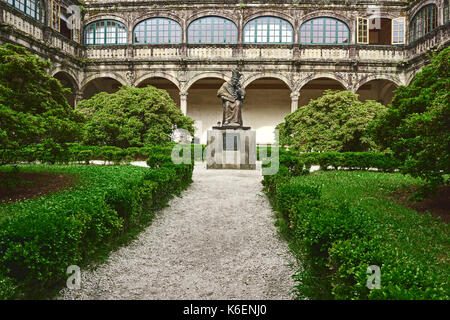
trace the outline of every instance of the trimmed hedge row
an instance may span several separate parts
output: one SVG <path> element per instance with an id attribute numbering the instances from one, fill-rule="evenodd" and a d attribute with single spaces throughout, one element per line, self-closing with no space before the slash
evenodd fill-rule
<path id="1" fill-rule="evenodd" d="M 0 163 L 18 163 L 23 162 L 32 163 L 38 161 L 42 163 L 53 164 L 67 164 L 73 162 L 85 163 L 88 164 L 90 160 L 104 160 L 115 164 L 126 163 L 135 160 L 142 160 L 147 159 L 154 154 L 165 154 L 170 155 L 175 144 L 170 144 L 166 146 L 149 146 L 140 148 L 134 147 L 123 149 L 112 146 L 97 147 L 99 146 L 85 146 L 78 143 L 68 143 L 64 145 L 48 143 L 25 147 L 20 150 L 0 150 Z M 202 156 L 195 154 L 194 149 L 196 145 L 190 145 L 192 158 L 198 161 L 202 161 Z M 203 154 L 205 149 L 205 145 L 200 145 Z"/>
<path id="2" fill-rule="evenodd" d="M 165 206 L 171 196 L 186 188 L 192 180 L 193 165 L 176 165 L 168 161 L 156 169 L 127 166 L 22 166 L 21 171 L 50 172 L 76 176 L 80 181 L 70 190 L 51 194 L 33 199 L 0 206 L 0 298 L 6 299 L 17 298 L 38 298 L 53 288 L 61 287 L 67 277 L 65 273 L 69 265 L 84 265 L 96 256 L 97 252 L 134 227 L 150 221 L 155 211 Z M 0 169 L 7 170 L 8 166 Z"/>
<path id="3" fill-rule="evenodd" d="M 304 153 L 298 154 L 299 160 L 305 163 L 305 165 L 309 167 L 313 165 L 320 165 L 321 170 L 326 170 L 330 168 L 334 169 L 345 168 L 351 170 L 360 170 L 377 169 L 384 172 L 391 172 L 399 168 L 401 163 L 392 156 L 392 154 L 384 153 L 362 152 L 326 152 L 320 153 L 314 152 L 312 153 Z"/>
<path id="4" fill-rule="evenodd" d="M 386 180 L 385 173 L 355 172 L 321 172 L 304 176 L 295 176 L 292 166 L 293 158 L 281 164 L 278 174 L 264 177 L 263 183 L 270 199 L 279 216 L 278 224 L 298 255 L 303 267 L 295 277 L 298 283 L 297 294 L 302 298 L 307 297 L 313 299 L 450 299 L 448 252 L 448 226 L 432 217 L 409 211 L 401 215 L 390 213 L 392 205 L 386 204 L 386 200 L 375 200 L 370 194 L 367 198 L 368 204 L 360 197 L 350 202 L 344 190 L 335 191 L 336 197 L 324 197 L 324 189 L 336 187 L 329 185 L 347 177 L 348 181 L 342 181 L 342 187 L 365 179 L 367 185 L 371 185 L 375 179 Z M 381 289 L 369 290 L 366 286 L 368 277 L 367 268 L 371 265 L 381 266 Z M 374 201 L 382 202 L 386 207 L 373 209 Z"/>
<path id="5" fill-rule="evenodd" d="M 316 152 L 306 153 L 298 153 L 294 151 L 286 150 L 280 148 L 279 155 L 280 163 L 288 167 L 295 176 L 302 171 L 302 168 L 308 170 L 308 172 L 313 165 L 319 165 L 321 170 L 337 169 L 358 170 L 376 169 L 383 172 L 392 172 L 396 170 L 400 167 L 401 163 L 390 154 L 386 153 L 360 152 L 324 152 L 320 153 Z"/>

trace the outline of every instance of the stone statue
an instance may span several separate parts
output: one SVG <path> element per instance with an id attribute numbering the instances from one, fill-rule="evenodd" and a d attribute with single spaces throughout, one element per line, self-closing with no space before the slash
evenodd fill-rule
<path id="1" fill-rule="evenodd" d="M 246 94 L 245 90 L 241 86 L 240 79 L 242 75 L 238 70 L 233 70 L 231 81 L 225 82 L 219 90 L 217 96 L 222 99 L 223 115 L 222 127 L 243 127 L 242 113 L 241 111 L 244 99 Z"/>

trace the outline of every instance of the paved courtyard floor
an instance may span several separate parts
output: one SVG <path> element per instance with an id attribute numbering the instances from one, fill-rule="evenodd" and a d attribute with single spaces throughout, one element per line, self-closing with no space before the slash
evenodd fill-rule
<path id="1" fill-rule="evenodd" d="M 171 200 L 168 207 L 159 212 L 151 225 L 130 244 L 112 253 L 107 262 L 97 267 L 94 271 L 82 270 L 81 290 L 64 289 L 58 299 L 291 299 L 294 283 L 291 277 L 294 272 L 295 259 L 290 253 L 286 243 L 279 239 L 274 222 L 273 212 L 267 199 L 262 190 L 261 171 L 206 170 L 204 164 L 198 163 L 195 168 L 192 185 L 179 196 Z"/>

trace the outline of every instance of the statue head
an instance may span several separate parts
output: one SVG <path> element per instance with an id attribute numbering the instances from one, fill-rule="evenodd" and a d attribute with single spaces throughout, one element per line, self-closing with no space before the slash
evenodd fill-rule
<path id="1" fill-rule="evenodd" d="M 240 80 L 240 79 L 242 75 L 238 70 L 233 70 L 232 72 L 232 76 L 231 81 L 233 85 L 235 85 L 239 84 Z"/>

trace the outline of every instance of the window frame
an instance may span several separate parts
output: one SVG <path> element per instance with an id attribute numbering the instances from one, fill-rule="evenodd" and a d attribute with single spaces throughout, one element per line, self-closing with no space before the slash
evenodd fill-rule
<path id="1" fill-rule="evenodd" d="M 61 7 L 55 0 L 51 0 L 50 3 L 50 19 L 49 24 L 50 22 L 50 27 L 54 30 L 60 32 L 61 27 L 60 23 L 61 23 L 60 15 Z"/>
<path id="2" fill-rule="evenodd" d="M 194 20 L 188 25 L 187 30 L 187 38 L 186 40 L 187 44 L 234 44 L 238 44 L 238 36 L 239 32 L 236 24 L 230 19 L 219 16 L 204 16 Z M 223 32 L 223 42 L 216 42 L 214 39 L 215 35 L 214 24 L 214 20 L 219 20 L 223 21 L 223 29 L 219 29 L 218 32 Z M 202 23 L 208 20 L 211 21 L 210 25 L 212 26 L 211 30 L 206 30 L 210 35 L 210 40 L 206 42 L 201 42 L 202 34 L 205 30 L 201 27 Z M 231 41 L 227 41 L 227 27 L 228 25 L 232 26 L 232 35 L 234 39 Z M 198 39 L 194 41 L 191 41 L 191 36 Z M 197 27 L 196 26 L 200 26 L 197 31 L 192 29 Z M 199 33 L 193 36 L 192 32 L 197 32 Z"/>
<path id="3" fill-rule="evenodd" d="M 42 23 L 41 18 L 41 0 L 5 0 L 6 4 L 7 4 L 12 7 L 26 15 L 36 20 L 37 21 Z M 31 14 L 27 12 L 27 8 L 33 9 L 35 9 L 31 11 L 34 11 L 34 15 Z M 33 8 L 29 6 L 28 5 L 28 4 L 34 2 L 34 4 Z M 23 9 L 19 8 L 23 3 Z"/>
<path id="4" fill-rule="evenodd" d="M 125 24 L 117 20 L 111 19 L 102 19 L 91 22 L 85 26 L 83 34 L 83 44 L 89 46 L 99 46 L 120 45 L 126 45 L 128 42 L 128 30 Z M 104 43 L 96 43 L 97 29 L 97 24 L 101 24 L 99 23 L 104 23 L 103 29 L 104 27 L 103 35 L 104 39 Z M 108 43 L 108 23 L 115 23 L 115 29 L 114 34 L 115 42 L 113 43 Z M 123 26 L 125 33 L 125 41 L 122 43 L 118 43 L 119 35 L 119 26 Z M 87 32 L 91 25 L 93 26 L 93 32 L 92 43 L 87 43 Z"/>
<path id="5" fill-rule="evenodd" d="M 358 17 L 357 18 L 357 36 L 356 43 L 359 44 L 369 44 L 369 23 L 368 25 L 369 20 L 368 18 Z M 365 34 L 363 34 L 364 30 L 361 30 L 361 27 L 364 27 L 365 29 Z M 365 42 L 364 40 L 365 37 Z"/>
<path id="6" fill-rule="evenodd" d="M 421 7 L 415 14 L 409 23 L 408 34 L 408 38 L 410 44 L 422 38 L 433 31 L 438 27 L 438 10 L 435 4 L 431 3 Z M 429 26 L 430 30 L 426 31 Z M 420 24 L 418 27 L 418 22 Z"/>
<path id="7" fill-rule="evenodd" d="M 450 22 L 450 1 L 448 0 L 444 0 L 443 7 L 443 25 L 448 24 L 446 23 Z"/>
<path id="8" fill-rule="evenodd" d="M 183 30 L 180 24 L 176 21 L 172 19 L 164 17 L 152 17 L 141 21 L 134 26 L 133 31 L 133 44 L 139 45 L 168 44 L 178 44 L 182 43 Z M 169 42 L 160 42 L 160 34 L 159 36 L 160 23 L 158 23 L 162 21 L 167 21 L 171 22 L 167 25 L 169 26 L 168 34 Z M 156 27 L 156 35 L 157 41 L 155 42 L 148 41 L 147 33 L 148 29 L 147 27 L 147 23 L 153 20 L 157 20 Z M 142 25 L 144 26 L 144 42 L 140 42 L 136 41 L 136 29 Z M 178 38 L 177 32 L 179 32 L 179 41 L 172 41 L 172 37 Z M 173 25 L 177 26 L 177 30 L 172 30 Z M 172 36 L 172 32 L 176 33 Z M 152 32 L 152 30 L 149 31 Z"/>
<path id="9" fill-rule="evenodd" d="M 398 18 L 394 18 L 390 21 L 392 21 L 391 26 L 391 41 L 392 45 L 404 45 L 406 41 L 406 18 L 404 17 L 400 17 Z M 396 36 L 395 38 L 395 34 L 396 30 L 395 30 L 394 26 L 396 22 L 401 22 L 399 21 L 403 22 L 398 24 L 399 28 L 401 25 L 403 29 L 403 36 L 401 41 L 395 42 Z M 398 32 L 400 31 L 398 30 L 396 31 Z M 397 38 L 399 38 L 398 35 Z"/>
<path id="10" fill-rule="evenodd" d="M 333 17 L 325 16 L 313 18 L 302 23 L 299 30 L 299 43 L 302 45 L 349 45 L 351 41 L 350 27 L 343 21 Z M 332 20 L 338 22 L 336 24 L 335 37 L 336 42 L 331 43 L 326 41 L 327 36 L 326 35 L 327 30 L 326 25 L 326 20 Z M 324 20 L 323 26 L 321 32 L 323 33 L 322 38 L 323 42 L 314 42 L 314 33 L 313 22 L 311 22 L 315 20 Z M 339 35 L 339 23 L 341 23 L 346 29 L 348 41 L 347 43 L 337 42 L 339 38 L 338 33 Z M 302 42 L 302 28 L 309 22 L 311 26 L 309 31 L 309 35 L 311 42 Z"/>
<path id="11" fill-rule="evenodd" d="M 244 25 L 243 32 L 243 43 L 246 44 L 293 44 L 295 35 L 293 25 L 287 20 L 279 17 L 273 16 L 261 16 L 250 20 Z M 278 20 L 279 32 L 278 36 L 280 40 L 279 42 L 270 41 L 271 35 L 271 30 L 270 26 L 274 26 L 277 24 L 270 24 L 270 19 L 274 19 Z M 266 33 L 265 37 L 267 41 L 261 41 L 263 42 L 258 41 L 259 36 L 258 31 L 258 21 L 263 19 L 268 19 L 265 23 L 259 25 L 265 26 L 264 30 Z M 289 30 L 291 33 L 290 41 L 283 41 L 284 38 L 283 33 L 283 26 L 289 26 Z M 246 33 L 249 27 L 252 27 L 254 24 L 254 30 L 251 30 L 254 34 L 250 36 L 254 39 L 251 41 L 246 41 Z"/>

